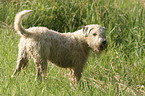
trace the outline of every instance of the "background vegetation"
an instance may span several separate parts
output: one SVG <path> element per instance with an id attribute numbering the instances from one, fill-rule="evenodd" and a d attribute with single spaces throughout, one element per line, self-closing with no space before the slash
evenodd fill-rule
<path id="1" fill-rule="evenodd" d="M 125 96 L 135 96 L 133 95 L 141 96 L 145 95 L 145 30 L 145 0 L 81 0 L 0 0 L 0 96 L 6 96 L 10 95 L 15 96 L 27 96 L 25 95 L 34 96 L 54 96 L 58 95 L 63 96 L 63 95 L 76 96 Z M 107 31 L 108 48 L 102 54 L 98 55 L 91 53 L 87 63 L 80 83 L 76 86 L 70 86 L 69 74 L 69 70 L 59 68 L 52 64 L 49 64 L 45 83 L 34 82 L 35 78 L 35 66 L 32 60 L 28 63 L 30 63 L 27 69 L 20 73 L 16 78 L 12 79 L 10 77 L 15 69 L 16 65 L 18 50 L 17 44 L 18 45 L 20 36 L 14 31 L 13 26 L 14 18 L 16 13 L 23 10 L 27 10 L 28 9 L 34 10 L 33 14 L 27 18 L 23 20 L 23 25 L 27 28 L 34 26 L 44 26 L 50 29 L 56 30 L 60 32 L 72 32 L 79 29 L 83 26 L 90 24 L 98 24 L 106 27 Z"/>

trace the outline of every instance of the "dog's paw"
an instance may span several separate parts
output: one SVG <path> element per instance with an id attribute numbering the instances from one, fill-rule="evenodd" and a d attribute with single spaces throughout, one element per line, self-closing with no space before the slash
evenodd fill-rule
<path id="1" fill-rule="evenodd" d="M 11 75 L 11 78 L 14 78 L 14 75 Z"/>

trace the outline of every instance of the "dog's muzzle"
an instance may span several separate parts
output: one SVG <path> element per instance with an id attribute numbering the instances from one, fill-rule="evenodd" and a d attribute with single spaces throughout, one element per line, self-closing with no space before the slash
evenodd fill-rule
<path id="1" fill-rule="evenodd" d="M 106 39 L 104 39 L 98 48 L 98 51 L 101 51 L 107 48 L 107 43 Z"/>

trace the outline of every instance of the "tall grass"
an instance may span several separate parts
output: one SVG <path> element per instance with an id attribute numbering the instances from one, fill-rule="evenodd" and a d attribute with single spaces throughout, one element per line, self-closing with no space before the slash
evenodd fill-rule
<path id="1" fill-rule="evenodd" d="M 145 6 L 144 8 L 145 2 L 142 0 L 83 0 L 30 0 L 32 1 L 24 0 L 1 0 L 0 3 L 0 68 L 0 95 L 5 96 L 10 95 L 14 96 L 21 95 L 29 95 L 33 96 L 42 95 L 46 96 L 57 95 L 64 95 L 103 96 L 120 96 L 125 95 L 129 96 L 135 95 L 140 96 L 145 95 L 145 30 Z M 18 51 L 18 45 L 20 36 L 14 31 L 13 26 L 14 18 L 16 13 L 23 10 L 34 10 L 33 14 L 32 14 L 27 18 L 23 20 L 23 24 L 26 29 L 33 26 L 44 26 L 50 29 L 56 30 L 60 32 L 72 32 L 79 29 L 88 24 L 98 24 L 106 27 L 107 33 L 108 46 L 106 50 L 100 54 L 94 54 L 92 51 L 87 63 L 80 83 L 76 86 L 70 86 L 69 71 L 58 67 L 50 63 L 48 67 L 48 70 L 45 83 L 34 82 L 35 78 L 35 66 L 32 60 L 29 63 L 28 68 L 22 71 L 16 78 L 12 79 L 10 77 L 15 69 Z"/>

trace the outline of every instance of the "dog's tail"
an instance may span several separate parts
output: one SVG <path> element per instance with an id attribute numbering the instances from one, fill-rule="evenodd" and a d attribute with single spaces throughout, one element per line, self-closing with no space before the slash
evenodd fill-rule
<path id="1" fill-rule="evenodd" d="M 29 13 L 33 12 L 33 10 L 24 10 L 24 11 L 17 13 L 16 17 L 15 18 L 14 27 L 15 29 L 20 35 L 27 36 L 29 35 L 29 33 L 22 25 L 22 20 L 25 15 Z"/>

